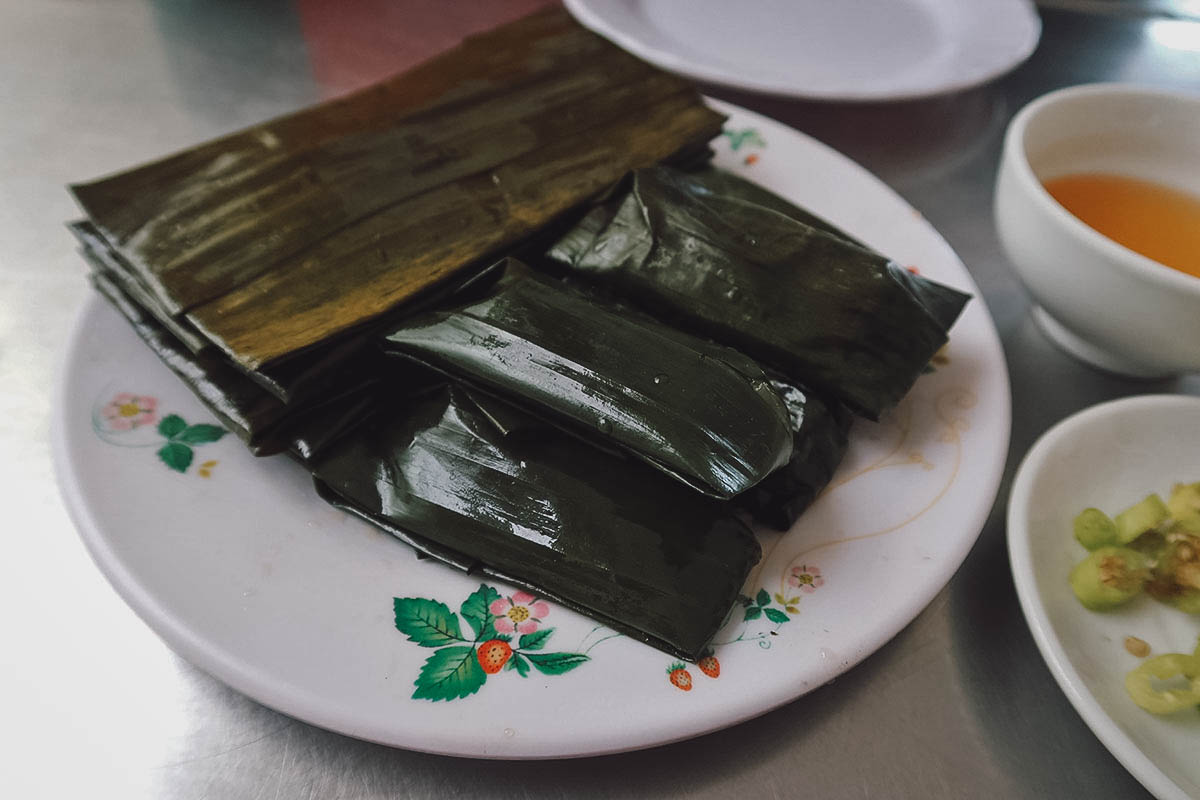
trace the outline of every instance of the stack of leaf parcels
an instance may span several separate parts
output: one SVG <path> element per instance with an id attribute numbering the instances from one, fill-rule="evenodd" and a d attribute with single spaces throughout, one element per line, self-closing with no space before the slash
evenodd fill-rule
<path id="1" fill-rule="evenodd" d="M 761 552 L 744 516 L 786 529 L 828 481 L 845 449 L 850 410 L 876 418 L 904 394 L 946 336 L 966 297 L 914 277 L 820 220 L 738 179 L 703 167 L 722 121 L 688 85 L 641 62 L 551 10 L 473 38 L 443 56 L 368 90 L 239 132 L 139 168 L 72 189 L 88 219 L 72 224 L 96 286 L 164 362 L 259 455 L 287 451 L 310 470 L 321 496 L 448 564 L 512 582 L 584 612 L 631 636 L 688 659 L 698 657 L 722 623 Z"/>

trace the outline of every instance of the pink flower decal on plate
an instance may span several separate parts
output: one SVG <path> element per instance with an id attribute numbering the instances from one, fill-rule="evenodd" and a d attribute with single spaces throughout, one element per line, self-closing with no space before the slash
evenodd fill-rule
<path id="1" fill-rule="evenodd" d="M 140 427 L 154 424 L 158 419 L 156 398 L 128 393 L 118 393 L 101 411 L 101 416 L 106 427 L 113 431 L 128 431 Z"/>
<path id="2" fill-rule="evenodd" d="M 810 565 L 802 565 L 791 568 L 787 583 L 800 589 L 802 593 L 812 593 L 824 583 L 819 567 Z"/>
<path id="3" fill-rule="evenodd" d="M 498 633 L 511 633 L 529 634 L 536 630 L 539 622 L 548 615 L 550 609 L 547 603 L 539 600 L 533 595 L 523 591 L 517 591 L 511 597 L 497 599 L 490 604 L 489 610 L 494 617 L 494 627 Z"/>
<path id="4" fill-rule="evenodd" d="M 127 448 L 157 448 L 158 459 L 170 469 L 182 473 L 186 473 L 194 458 L 195 448 L 221 439 L 227 432 L 218 425 L 207 423 L 188 424 L 179 414 L 170 413 L 160 417 L 157 398 L 130 392 L 116 393 L 105 405 L 97 401 L 92 407 L 92 425 L 97 437 L 110 444 Z M 198 471 L 202 477 L 210 477 L 217 460 L 210 460 L 203 463 Z"/>

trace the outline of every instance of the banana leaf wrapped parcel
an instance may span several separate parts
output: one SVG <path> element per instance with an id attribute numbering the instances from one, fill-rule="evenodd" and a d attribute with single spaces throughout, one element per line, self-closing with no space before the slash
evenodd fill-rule
<path id="1" fill-rule="evenodd" d="M 697 659 L 723 622 L 761 551 L 756 539 L 727 504 L 703 497 L 643 463 L 581 443 L 577 438 L 494 399 L 457 388 L 447 387 L 393 407 L 328 447 L 311 468 L 323 496 L 423 551 L 459 568 L 505 580 L 568 605 L 632 637 L 691 661 Z"/>
<path id="2" fill-rule="evenodd" d="M 622 188 L 593 208 L 546 253 L 553 266 L 602 284 L 667 321 L 736 348 L 773 369 L 874 421 L 903 398 L 948 336 L 948 331 L 969 297 L 961 292 L 915 275 L 889 259 L 856 243 L 840 230 L 737 177 L 712 169 L 689 173 L 661 165 L 634 171 Z"/>
<path id="3" fill-rule="evenodd" d="M 505 276 L 478 297 L 408 317 L 385 337 L 384 347 L 487 391 L 497 393 L 602 444 L 619 447 L 701 492 L 725 500 L 756 485 L 791 459 L 792 438 L 787 407 L 758 365 L 735 350 L 684 334 L 641 314 L 587 295 L 530 272 L 514 259 L 507 260 Z"/>
<path id="4" fill-rule="evenodd" d="M 550 9 L 474 37 L 414 69 L 359 92 L 236 132 L 134 169 L 70 188 L 96 231 L 163 311 L 222 351 L 248 374 L 334 341 L 410 303 L 430 289 L 486 265 L 608 188 L 628 170 L 703 152 L 723 122 L 689 83 L 646 64 L 574 22 L 563 9 Z"/>

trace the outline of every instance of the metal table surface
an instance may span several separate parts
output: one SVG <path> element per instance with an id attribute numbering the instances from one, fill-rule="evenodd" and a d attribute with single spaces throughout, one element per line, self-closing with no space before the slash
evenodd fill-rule
<path id="1" fill-rule="evenodd" d="M 1200 86 L 1200 22 L 1153 15 L 1170 6 L 1061 1 L 1041 9 L 1045 34 L 1032 59 L 996 84 L 928 101 L 873 106 L 801 103 L 711 91 L 778 118 L 848 153 L 895 188 L 941 231 L 975 276 L 1004 341 L 1012 380 L 1014 423 L 1006 477 L 995 508 L 968 560 L 931 605 L 894 640 L 837 681 L 754 721 L 693 740 L 642 752 L 593 759 L 515 764 L 430 756 L 364 743 L 297 722 L 242 697 L 171 653 L 119 599 L 93 566 L 59 500 L 48 445 L 53 386 L 70 325 L 89 289 L 63 222 L 76 212 L 62 184 L 121 168 L 364 84 L 430 56 L 472 30 L 490 26 L 540 5 L 539 0 L 413 1 L 260 0 L 0 0 L 0 493 L 7 554 L 0 562 L 0 797 L 243 798 L 447 796 L 880 797 L 1040 797 L 1137 798 L 1146 793 L 1082 724 L 1039 657 L 1018 606 L 1007 564 L 1003 507 L 1013 469 L 1036 437 L 1056 421 L 1087 405 L 1125 395 L 1158 391 L 1200 394 L 1200 378 L 1136 383 L 1092 371 L 1055 350 L 1032 324 L 1027 297 L 1002 255 L 992 221 L 991 198 L 1003 129 L 1014 111 L 1034 96 L 1065 84 L 1120 79 L 1164 86 Z"/>

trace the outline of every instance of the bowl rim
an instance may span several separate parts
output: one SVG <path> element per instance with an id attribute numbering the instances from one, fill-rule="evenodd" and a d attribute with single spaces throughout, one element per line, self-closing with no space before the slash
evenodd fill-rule
<path id="1" fill-rule="evenodd" d="M 1101 82 L 1064 87 L 1039 96 L 1021 108 L 1009 123 L 1003 146 L 1003 160 L 1011 164 L 1014 175 L 1032 201 L 1060 227 L 1084 246 L 1098 250 L 1112 262 L 1124 269 L 1161 287 L 1189 293 L 1200 299 L 1200 279 L 1175 268 L 1167 266 L 1120 244 L 1096 230 L 1070 212 L 1051 195 L 1034 173 L 1028 161 L 1024 144 L 1026 131 L 1031 121 L 1046 109 L 1066 100 L 1082 97 L 1148 97 L 1167 102 L 1193 106 L 1200 119 L 1200 92 L 1146 86 L 1133 83 Z"/>
<path id="2" fill-rule="evenodd" d="M 1057 422 L 1039 436 L 1019 463 L 1010 490 L 1006 510 L 1006 540 L 1011 572 L 1021 610 L 1038 650 L 1057 684 L 1075 710 L 1110 753 L 1146 788 L 1157 797 L 1186 800 L 1187 794 L 1107 713 L 1087 686 L 1053 630 L 1048 611 L 1037 589 L 1030 542 L 1031 489 L 1051 456 L 1061 445 L 1095 422 L 1129 413 L 1185 411 L 1200 408 L 1200 396 L 1184 394 L 1151 394 L 1125 397 L 1087 407 Z"/>

